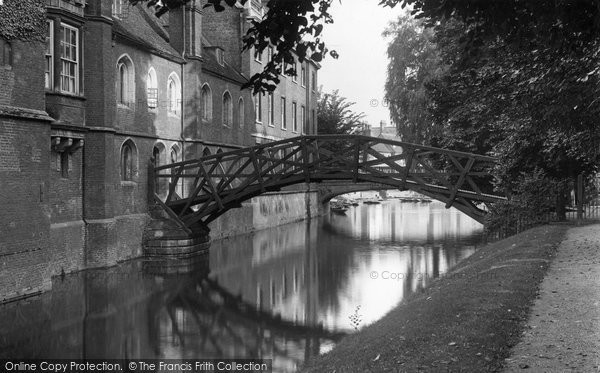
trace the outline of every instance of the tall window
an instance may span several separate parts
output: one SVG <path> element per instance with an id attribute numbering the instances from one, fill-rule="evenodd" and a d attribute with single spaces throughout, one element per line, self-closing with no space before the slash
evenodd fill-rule
<path id="1" fill-rule="evenodd" d="M 47 30 L 45 50 L 45 89 L 53 89 L 53 74 L 54 66 L 53 62 L 54 56 L 54 22 L 51 20 L 47 20 Z"/>
<path id="2" fill-rule="evenodd" d="M 154 162 L 154 166 L 157 167 L 161 165 L 162 148 L 157 145 L 156 144 L 153 148 L 152 157 L 153 155 Z"/>
<path id="3" fill-rule="evenodd" d="M 137 152 L 134 144 L 131 140 L 127 140 L 122 146 L 121 151 L 121 179 L 124 181 L 133 181 L 136 175 L 137 159 Z"/>
<path id="4" fill-rule="evenodd" d="M 306 116 L 305 118 L 306 111 L 305 106 L 301 106 L 300 117 L 300 124 L 302 127 L 302 133 L 304 134 L 308 133 L 307 129 Z"/>
<path id="5" fill-rule="evenodd" d="M 157 108 L 158 102 L 158 85 L 156 73 L 154 68 L 150 68 L 147 75 L 147 83 L 146 81 L 147 89 L 147 103 L 149 108 L 153 109 Z"/>
<path id="6" fill-rule="evenodd" d="M 160 143 L 158 143 L 153 147 L 152 156 L 152 157 L 154 161 L 154 167 L 157 167 L 162 165 L 162 159 L 164 152 L 164 145 Z M 156 178 L 155 180 L 154 187 L 154 192 L 157 193 L 162 193 L 161 186 L 162 185 L 164 185 L 162 181 L 163 179 Z"/>
<path id="7" fill-rule="evenodd" d="M 179 78 L 176 73 L 171 73 L 168 78 L 167 87 L 168 112 L 175 115 L 180 115 L 181 111 L 181 90 L 180 85 Z"/>
<path id="8" fill-rule="evenodd" d="M 293 132 L 298 132 L 297 112 L 297 104 L 298 103 L 294 102 L 292 104 L 292 123 L 293 127 L 292 128 Z"/>
<path id="9" fill-rule="evenodd" d="M 302 87 L 306 87 L 306 69 L 303 65 L 301 68 L 301 85 Z"/>
<path id="10" fill-rule="evenodd" d="M 275 125 L 274 124 L 274 96 L 272 92 L 269 92 L 268 97 L 268 124 L 271 126 Z"/>
<path id="11" fill-rule="evenodd" d="M 293 67 L 294 74 L 292 76 L 292 81 L 296 83 L 297 83 L 297 75 L 298 73 L 297 64 L 298 66 L 297 62 L 294 62 Z"/>
<path id="12" fill-rule="evenodd" d="M 223 125 L 228 126 L 228 127 L 232 125 L 233 119 L 233 108 L 231 94 L 230 96 L 229 92 L 225 92 L 223 95 L 222 110 L 222 117 Z"/>
<path id="13" fill-rule="evenodd" d="M 117 64 L 117 82 L 116 86 L 117 102 L 120 104 L 129 106 L 133 104 L 134 100 L 134 94 L 135 90 L 134 86 L 135 82 L 133 63 L 131 61 L 127 56 L 122 56 L 119 60 Z"/>
<path id="14" fill-rule="evenodd" d="M 273 57 L 273 47 L 269 46 L 267 50 L 267 62 L 268 62 L 272 61 Z"/>
<path id="15" fill-rule="evenodd" d="M 123 9 L 123 0 L 112 0 L 112 16 L 115 17 L 120 17 L 122 13 Z"/>
<path id="16" fill-rule="evenodd" d="M 79 72 L 79 55 L 78 41 L 79 31 L 75 28 L 61 23 L 61 39 L 60 43 L 61 53 L 61 57 L 60 90 L 64 92 L 76 94 L 78 93 Z"/>
<path id="17" fill-rule="evenodd" d="M 171 163 L 177 163 L 179 159 L 178 151 L 178 147 L 175 145 L 174 144 L 171 148 L 170 155 L 170 159 Z"/>
<path id="18" fill-rule="evenodd" d="M 262 123 L 262 99 L 263 93 L 259 93 L 254 96 L 255 104 L 255 118 L 256 122 Z"/>
<path id="19" fill-rule="evenodd" d="M 202 106 L 202 119 L 206 121 L 208 121 L 212 120 L 212 93 L 210 87 L 206 83 L 202 88 L 201 92 Z"/>
<path id="20" fill-rule="evenodd" d="M 238 123 L 240 127 L 243 127 L 244 126 L 245 118 L 245 111 L 243 98 L 240 97 L 238 103 Z"/>
<path id="21" fill-rule="evenodd" d="M 311 125 L 312 125 L 312 129 L 313 133 L 317 133 L 318 132 L 317 127 L 315 111 L 316 110 L 312 110 L 311 117 L 312 115 Z M 310 127 L 309 130 L 308 128 L 310 134 L 311 129 Z"/>
<path id="22" fill-rule="evenodd" d="M 281 104 L 280 102 L 281 108 L 281 127 L 282 129 L 286 129 L 287 128 L 286 115 L 286 101 L 285 97 L 281 97 Z"/>
<path id="23" fill-rule="evenodd" d="M 317 83 L 316 78 L 316 74 L 313 70 L 313 72 L 311 72 L 311 86 L 312 91 L 316 91 L 317 87 L 316 88 Z"/>
<path id="24" fill-rule="evenodd" d="M 258 63 L 262 63 L 262 52 L 259 52 L 255 47 L 254 58 L 255 56 L 255 61 L 260 62 Z"/>

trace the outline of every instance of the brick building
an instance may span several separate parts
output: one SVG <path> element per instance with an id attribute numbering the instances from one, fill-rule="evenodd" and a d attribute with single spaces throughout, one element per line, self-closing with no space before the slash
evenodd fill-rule
<path id="1" fill-rule="evenodd" d="M 261 58 L 249 52 L 241 53 L 241 37 L 249 27 L 248 18 L 261 16 L 262 4 L 256 1 L 218 13 L 202 6 L 204 1 L 196 0 L 158 19 L 144 5 L 130 6 L 126 0 L 46 0 L 46 42 L 25 42 L 0 39 L 0 196 L 0 301 L 49 288 L 51 277 L 85 268 L 109 265 L 143 255 L 142 240 L 149 219 L 150 183 L 148 173 L 151 157 L 162 165 L 203 155 L 299 135 L 316 133 L 316 76 L 319 65 L 311 62 L 297 64 L 298 77 L 285 77 L 272 95 L 256 96 L 241 88 L 250 75 L 262 68 Z M 224 215 L 211 225 L 213 238 L 244 232 L 278 223 L 302 219 L 317 209 L 316 194 L 306 185 L 274 195 L 257 197 L 239 209 Z M 183 194 L 185 185 L 178 185 L 178 192 Z M 166 187 L 159 185 L 158 194 Z"/>

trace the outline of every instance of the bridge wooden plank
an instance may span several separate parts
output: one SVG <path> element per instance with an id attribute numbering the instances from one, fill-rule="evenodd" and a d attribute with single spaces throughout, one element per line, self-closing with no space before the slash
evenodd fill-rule
<path id="1" fill-rule="evenodd" d="M 381 164 L 381 162 L 382 162 L 386 164 L 391 168 L 396 170 L 400 172 L 404 170 L 404 166 L 402 166 L 393 161 L 393 159 L 402 159 L 404 157 L 402 156 L 395 156 L 387 157 L 383 155 L 379 152 L 371 148 L 367 148 L 367 153 L 371 155 L 380 161 L 380 162 L 375 164 Z M 373 161 L 368 161 L 365 165 L 370 164 L 368 163 L 373 163 Z"/>
<path id="2" fill-rule="evenodd" d="M 420 158 L 421 153 L 416 153 L 415 157 L 420 165 L 428 172 L 432 175 L 434 179 L 446 186 L 447 190 L 451 190 L 452 186 L 452 183 L 448 180 L 450 179 L 443 177 L 446 176 L 438 172 Z"/>
<path id="3" fill-rule="evenodd" d="M 355 165 L 353 181 L 354 183 L 358 182 L 358 178 L 360 166 L 360 159 L 361 151 L 368 146 L 368 142 L 363 142 L 360 138 L 356 138 L 355 141 L 355 157 L 354 159 Z"/>
<path id="4" fill-rule="evenodd" d="M 174 213 L 174 211 L 169 208 L 160 198 L 156 193 L 154 196 L 155 201 L 161 205 L 161 206 L 173 220 L 175 223 L 187 233 L 191 235 L 192 233 L 191 229 Z"/>
<path id="5" fill-rule="evenodd" d="M 200 165 L 200 170 L 208 181 L 207 181 L 212 193 L 213 197 L 221 209 L 222 208 L 223 208 L 219 195 L 215 187 L 214 183 L 204 168 L 203 165 Z M 212 168 L 216 167 L 216 162 L 214 167 Z"/>
<path id="6" fill-rule="evenodd" d="M 179 168 L 174 179 L 171 179 L 169 186 L 169 190 L 166 198 L 165 203 L 169 204 L 167 203 L 172 200 L 170 199 L 172 198 L 176 188 L 179 180 L 179 176 L 183 170 L 183 166 L 179 166 Z"/>
<path id="7" fill-rule="evenodd" d="M 225 189 L 229 186 L 231 187 L 231 182 L 237 178 L 238 178 L 241 173 L 247 166 L 251 164 L 252 161 L 248 158 L 244 164 L 238 167 L 238 169 L 232 174 L 230 174 L 233 168 L 233 167 L 237 166 L 237 162 L 242 158 L 238 158 L 238 160 L 231 163 L 226 172 L 222 176 L 221 182 L 217 186 L 217 190 L 220 192 Z"/>
<path id="8" fill-rule="evenodd" d="M 459 163 L 457 167 L 459 167 L 461 171 L 461 175 L 452 189 L 452 191 L 448 201 L 444 207 L 449 208 L 455 200 L 457 192 L 464 182 L 467 175 L 475 162 L 475 158 L 469 158 L 465 167 L 463 168 Z"/>
<path id="9" fill-rule="evenodd" d="M 309 165 L 309 154 L 308 139 L 304 137 L 303 137 L 301 145 L 302 147 L 302 169 L 304 176 L 305 180 L 305 184 L 310 182 L 310 173 L 308 163 Z"/>
<path id="10" fill-rule="evenodd" d="M 258 162 L 256 153 L 254 148 L 250 148 L 249 150 L 249 154 L 254 166 L 255 170 L 255 176 L 261 186 L 264 182 L 261 173 L 261 167 L 260 167 Z M 250 180 L 250 176 L 247 180 L 247 181 Z M 264 193 L 264 188 L 263 191 Z"/>

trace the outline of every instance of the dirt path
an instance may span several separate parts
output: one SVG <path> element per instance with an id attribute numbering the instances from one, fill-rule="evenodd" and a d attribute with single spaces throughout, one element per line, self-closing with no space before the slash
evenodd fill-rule
<path id="1" fill-rule="evenodd" d="M 526 371 L 539 372 L 600 372 L 600 224 L 571 228 L 565 239 L 560 245 L 556 257 L 553 261 L 541 285 L 539 296 L 536 300 L 522 339 L 512 350 L 504 372 Z"/>

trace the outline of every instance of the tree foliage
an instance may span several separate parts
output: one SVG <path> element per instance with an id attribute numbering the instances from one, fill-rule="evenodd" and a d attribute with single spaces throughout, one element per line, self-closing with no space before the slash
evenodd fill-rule
<path id="1" fill-rule="evenodd" d="M 385 87 L 385 98 L 388 103 L 391 119 L 396 126 L 403 141 L 422 144 L 438 134 L 438 128 L 435 124 L 428 110 L 431 100 L 426 90 L 426 84 L 435 77 L 443 73 L 445 67 L 440 58 L 438 49 L 433 40 L 433 30 L 423 26 L 423 23 L 407 15 L 403 15 L 386 29 L 382 35 L 392 38 L 387 50 L 389 62 Z"/>
<path id="2" fill-rule="evenodd" d="M 356 113 L 350 108 L 356 103 L 347 101 L 345 97 L 340 96 L 338 90 L 335 90 L 331 93 L 323 93 L 321 88 L 318 93 L 317 111 L 318 131 L 319 134 L 351 134 L 356 133 L 363 129 L 365 124 L 364 119 L 364 113 Z"/>

